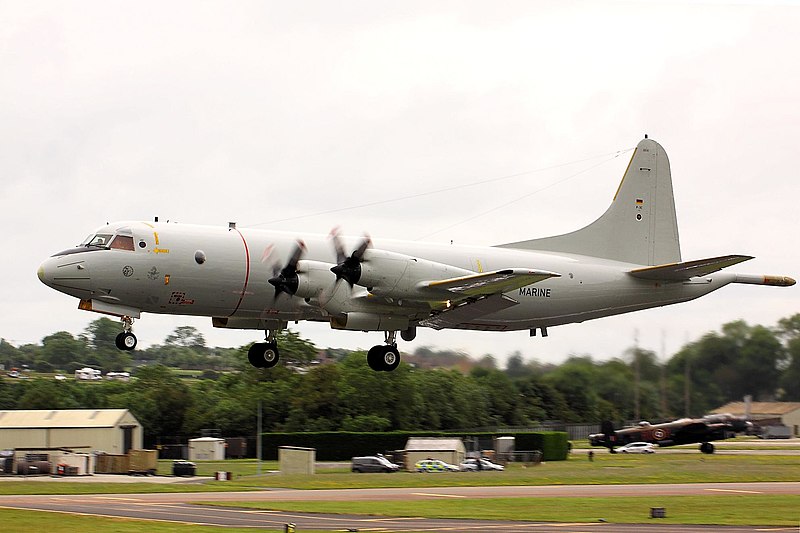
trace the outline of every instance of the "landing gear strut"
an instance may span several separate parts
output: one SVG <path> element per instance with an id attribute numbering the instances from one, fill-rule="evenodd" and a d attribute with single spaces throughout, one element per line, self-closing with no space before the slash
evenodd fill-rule
<path id="1" fill-rule="evenodd" d="M 118 349 L 125 351 L 131 351 L 137 346 L 137 338 L 132 332 L 133 317 L 125 316 L 122 317 L 123 330 L 115 339 L 115 344 Z"/>
<path id="2" fill-rule="evenodd" d="M 385 344 L 373 346 L 367 353 L 367 361 L 370 368 L 376 371 L 392 371 L 398 367 L 400 362 L 400 356 L 396 341 L 396 331 L 385 332 Z"/>
<path id="3" fill-rule="evenodd" d="M 257 368 L 272 368 L 279 362 L 279 351 L 277 343 L 276 334 L 276 330 L 268 330 L 266 336 L 266 342 L 254 343 L 248 351 L 248 360 L 251 365 Z"/>

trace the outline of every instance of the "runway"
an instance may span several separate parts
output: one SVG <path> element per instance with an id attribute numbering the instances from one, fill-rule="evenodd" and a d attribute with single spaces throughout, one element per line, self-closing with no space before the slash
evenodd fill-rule
<path id="1" fill-rule="evenodd" d="M 650 531 L 664 533 L 699 531 L 757 532 L 797 531 L 797 527 L 740 527 L 672 525 L 653 523 L 626 525 L 605 523 L 600 521 L 569 524 L 509 521 L 448 519 L 432 519 L 417 517 L 396 518 L 344 515 L 333 515 L 226 508 L 190 504 L 199 501 L 362 501 L 455 498 L 540 497 L 656 495 L 743 494 L 800 494 L 800 483 L 705 483 L 701 484 L 633 485 L 599 485 L 415 488 L 317 490 L 278 490 L 247 492 L 76 495 L 70 496 L 37 495 L 33 496 L 0 496 L 0 507 L 112 517 L 121 517 L 189 524 L 272 529 L 282 530 L 284 524 L 295 523 L 298 530 L 309 529 L 328 531 L 419 531 L 442 532 L 446 531 L 547 532 L 576 533 L 598 531 L 619 532 Z"/>

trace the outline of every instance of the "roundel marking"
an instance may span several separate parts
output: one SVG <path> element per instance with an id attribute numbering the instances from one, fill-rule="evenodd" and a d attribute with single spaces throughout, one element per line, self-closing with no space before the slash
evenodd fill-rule
<path id="1" fill-rule="evenodd" d="M 667 436 L 667 432 L 663 429 L 659 428 L 653 431 L 653 435 L 655 439 L 659 440 L 663 439 Z"/>

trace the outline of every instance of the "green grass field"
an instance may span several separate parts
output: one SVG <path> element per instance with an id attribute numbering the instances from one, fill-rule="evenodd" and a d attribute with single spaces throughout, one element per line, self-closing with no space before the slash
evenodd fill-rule
<path id="1" fill-rule="evenodd" d="M 761 495 L 710 495 L 702 496 L 630 497 L 596 498 L 503 498 L 479 499 L 441 499 L 431 500 L 363 502 L 273 502 L 205 503 L 211 505 L 267 510 L 373 515 L 400 517 L 451 518 L 472 519 L 515 520 L 543 522 L 597 522 L 601 519 L 611 523 L 660 523 L 669 524 L 791 526 L 800 525 L 800 495 L 783 496 Z M 667 518 L 650 519 L 650 510 L 654 507 L 664 507 Z"/>
<path id="2" fill-rule="evenodd" d="M 317 469 L 317 474 L 310 476 L 286 476 L 274 474 L 258 477 L 239 477 L 230 482 L 218 483 L 243 489 L 257 489 L 269 487 L 304 489 L 395 487 L 440 486 L 604 484 L 723 482 L 748 481 L 800 481 L 800 456 L 762 455 L 747 456 L 688 454 L 656 454 L 648 456 L 609 454 L 604 452 L 595 454 L 595 460 L 591 463 L 586 456 L 574 456 L 568 461 L 549 462 L 529 467 L 519 464 L 510 464 L 504 472 L 415 473 L 403 472 L 388 474 L 354 474 L 345 469 Z"/>
<path id="3" fill-rule="evenodd" d="M 195 525 L 127 519 L 106 518 L 102 517 L 73 515 L 61 513 L 0 509 L 0 521 L 4 533 L 29 533 L 33 531 L 46 531 L 50 533 L 93 533 L 97 532 L 108 533 L 140 533 L 144 531 L 151 533 L 206 533 L 219 532 L 221 528 L 210 526 L 199 526 Z M 245 528 L 224 528 L 225 533 L 252 533 L 253 529 Z M 259 530 L 260 533 L 278 533 L 279 530 Z M 307 529 L 301 533 L 312 533 Z"/>
<path id="4" fill-rule="evenodd" d="M 256 476 L 257 464 L 252 460 L 198 463 L 198 473 L 209 475 L 216 471 L 234 472 L 234 481 L 172 484 L 136 483 L 85 483 L 12 480 L 0 482 L 0 494 L 62 494 L 172 492 L 198 492 L 196 501 L 202 501 L 202 491 L 262 490 L 269 488 L 301 489 L 460 486 L 597 484 L 722 482 L 800 481 L 800 457 L 785 455 L 707 455 L 697 454 L 613 455 L 599 451 L 591 463 L 585 455 L 572 456 L 569 461 L 551 462 L 529 467 L 513 463 L 503 472 L 421 474 L 405 472 L 390 474 L 353 474 L 341 466 L 320 468 L 314 476 L 291 476 L 272 473 Z M 665 507 L 667 519 L 658 519 L 659 523 L 789 526 L 800 526 L 800 496 L 745 495 L 724 495 L 653 497 L 575 498 L 440 499 L 409 502 L 297 502 L 239 503 L 231 505 L 291 511 L 372 514 L 396 516 L 455 517 L 570 522 L 592 522 L 602 518 L 610 522 L 627 523 L 650 522 L 649 507 Z M 110 521 L 97 519 L 102 526 L 92 527 L 72 523 L 73 516 L 63 514 L 52 527 L 45 524 L 50 517 L 35 518 L 49 513 L 25 513 L 24 517 L 11 511 L 0 510 L 4 531 L 29 531 L 34 527 L 47 527 L 55 532 L 80 530 L 117 531 L 141 530 L 142 524 L 131 526 L 134 521 Z M 184 531 L 185 526 L 159 523 L 151 531 Z M 277 463 L 262 463 L 262 471 L 277 470 Z M 169 469 L 171 462 L 165 462 L 159 467 Z M 31 525 L 34 520 L 43 520 L 42 525 Z"/>
<path id="5" fill-rule="evenodd" d="M 413 473 L 403 472 L 388 474 L 353 474 L 346 468 L 318 468 L 316 475 L 290 476 L 275 473 L 277 462 L 262 463 L 262 472 L 274 471 L 260 476 L 255 475 L 257 468 L 256 461 L 198 462 L 198 474 L 209 476 L 216 471 L 226 471 L 234 473 L 233 481 L 218 482 L 166 484 L 142 483 L 82 483 L 63 480 L 51 482 L 17 480 L 0 482 L 0 494 L 61 494 L 164 492 L 190 492 L 256 490 L 268 488 L 319 489 L 400 487 L 597 484 L 726 482 L 749 481 L 800 481 L 800 456 L 776 455 L 753 455 L 749 456 L 686 454 L 623 455 L 600 452 L 592 463 L 584 456 L 574 456 L 568 461 L 549 462 L 530 467 L 511 463 L 504 472 Z M 158 469 L 165 473 L 170 472 L 171 462 L 163 462 Z"/>

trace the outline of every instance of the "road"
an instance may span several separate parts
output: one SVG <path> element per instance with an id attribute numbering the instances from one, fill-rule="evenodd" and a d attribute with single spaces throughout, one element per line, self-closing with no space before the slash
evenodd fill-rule
<path id="1" fill-rule="evenodd" d="M 251 492 L 240 492 L 156 494 L 119 494 L 60 496 L 46 495 L 26 496 L 22 495 L 0 496 L 0 508 L 11 508 L 70 513 L 94 516 L 123 517 L 180 523 L 276 529 L 282 529 L 285 523 L 295 523 L 298 530 L 309 529 L 332 531 L 387 531 L 466 532 L 470 531 L 579 533 L 584 532 L 647 532 L 670 533 L 698 531 L 746 532 L 797 531 L 797 527 L 790 528 L 770 527 L 708 527 L 658 524 L 656 518 L 652 523 L 630 525 L 610 524 L 600 521 L 574 524 L 479 520 L 410 518 L 393 518 L 266 511 L 194 505 L 190 502 L 285 501 L 361 501 L 463 498 L 599 496 L 737 494 L 800 494 L 800 482 L 782 483 L 711 483 L 689 484 L 528 486 L 494 487 L 462 487 L 308 490 L 275 490 Z"/>

